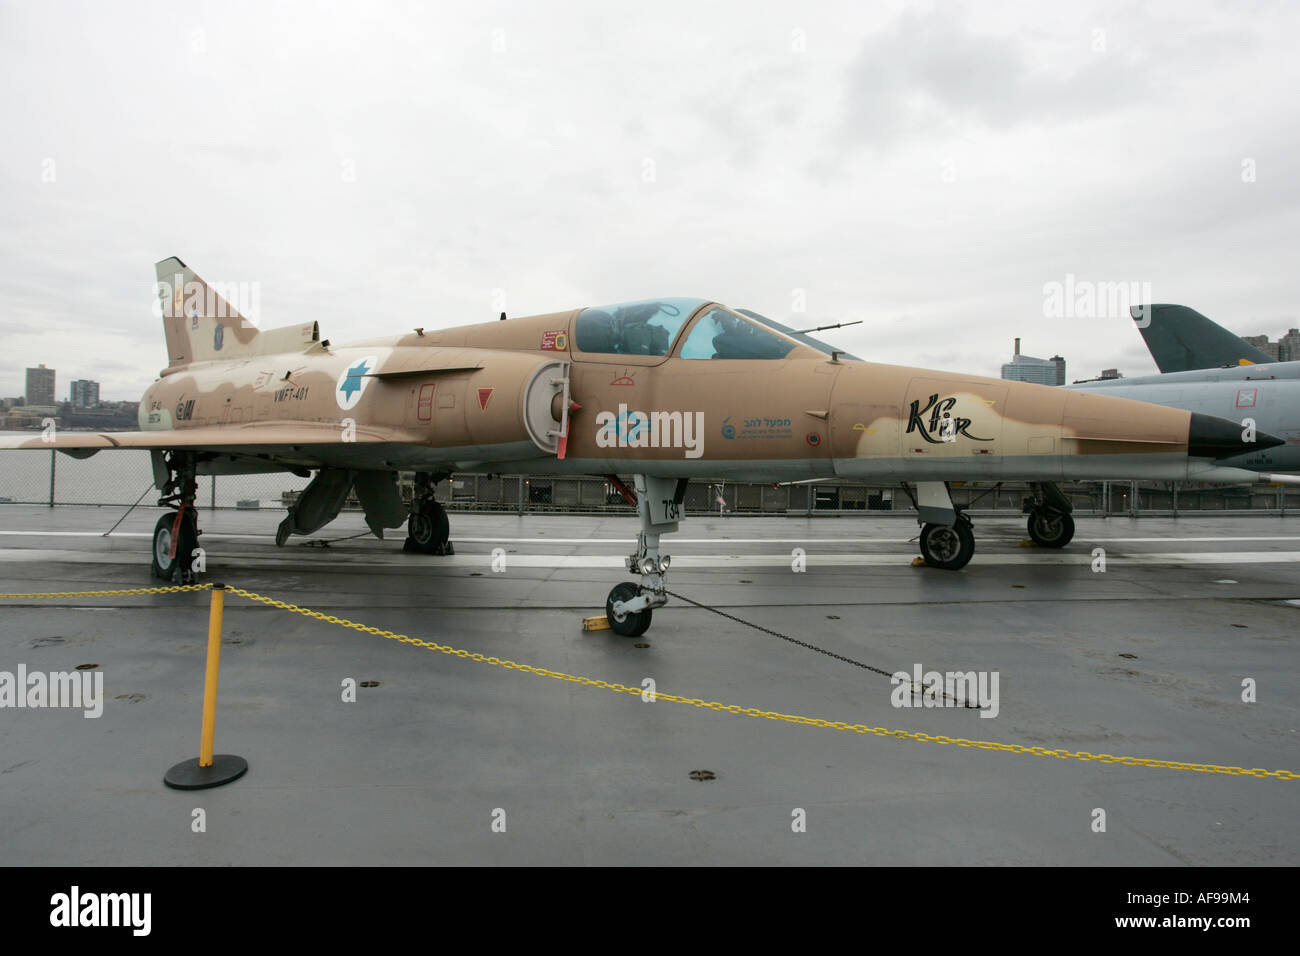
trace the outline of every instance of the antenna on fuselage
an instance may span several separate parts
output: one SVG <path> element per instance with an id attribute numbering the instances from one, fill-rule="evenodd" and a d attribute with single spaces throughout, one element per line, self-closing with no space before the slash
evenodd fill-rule
<path id="1" fill-rule="evenodd" d="M 804 330 L 797 330 L 795 334 L 804 334 L 849 326 L 857 324 L 862 324 L 863 320 L 853 320 L 855 321 L 843 322 L 830 325 L 826 325 Z"/>

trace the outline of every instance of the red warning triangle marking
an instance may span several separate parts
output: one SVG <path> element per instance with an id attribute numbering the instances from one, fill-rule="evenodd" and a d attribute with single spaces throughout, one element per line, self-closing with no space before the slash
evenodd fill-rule
<path id="1" fill-rule="evenodd" d="M 482 410 L 486 410 L 486 408 L 494 391 L 494 388 L 479 388 L 477 391 L 478 400 Z"/>

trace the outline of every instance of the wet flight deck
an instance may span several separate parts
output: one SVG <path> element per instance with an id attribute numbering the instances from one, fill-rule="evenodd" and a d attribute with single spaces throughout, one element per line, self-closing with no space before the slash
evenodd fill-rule
<path id="1" fill-rule="evenodd" d="M 1300 863 L 1299 781 L 987 750 L 725 712 L 511 669 L 340 627 L 233 595 L 226 600 L 215 749 L 247 758 L 248 775 L 221 789 L 183 793 L 162 786 L 166 769 L 198 753 L 209 593 L 0 600 L 0 671 L 66 672 L 91 663 L 103 675 L 104 715 L 94 720 L 73 709 L 0 710 L 0 859 L 9 864 L 1229 864 Z M 1272 771 L 1300 770 L 1300 517 L 1080 518 L 1075 542 L 1062 553 L 1023 547 L 1023 520 L 976 517 L 977 555 L 960 573 L 914 567 L 916 523 L 897 517 L 690 518 L 665 542 L 671 591 L 881 671 L 973 671 L 998 675 L 997 717 L 960 707 L 897 707 L 890 678 L 676 600 L 640 639 L 581 629 L 582 618 L 601 614 L 637 531 L 634 517 L 452 514 L 453 557 L 402 553 L 402 535 L 274 547 L 279 512 L 204 511 L 199 514 L 210 580 L 422 640 L 614 685 L 772 713 L 975 741 Z M 122 508 L 0 506 L 0 592 L 73 592 L 149 587 L 150 532 L 159 510 L 139 509 L 106 539 Z M 359 515 L 345 515 L 312 539 L 341 539 L 364 530 Z M 342 700 L 348 679 L 358 683 L 355 703 Z M 199 807 L 207 830 L 193 832 Z"/>

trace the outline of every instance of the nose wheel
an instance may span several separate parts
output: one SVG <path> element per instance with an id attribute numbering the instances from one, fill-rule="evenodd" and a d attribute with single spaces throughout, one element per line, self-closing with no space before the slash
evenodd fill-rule
<path id="1" fill-rule="evenodd" d="M 606 616 L 612 630 L 622 636 L 639 637 L 647 631 L 652 621 L 652 610 L 648 608 L 640 611 L 622 611 L 616 610 L 639 596 L 642 590 L 636 585 L 629 582 L 624 582 L 615 586 L 610 592 L 606 602 Z"/>

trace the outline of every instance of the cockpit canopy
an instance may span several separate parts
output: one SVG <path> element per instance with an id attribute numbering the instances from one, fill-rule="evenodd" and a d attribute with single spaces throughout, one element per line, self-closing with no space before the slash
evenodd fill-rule
<path id="1" fill-rule="evenodd" d="M 680 354 L 684 359 L 783 359 L 798 346 L 797 342 L 731 310 L 702 299 L 668 298 L 589 308 L 579 314 L 576 324 L 576 344 L 579 351 L 590 353 L 619 355 L 668 356 L 680 331 L 694 314 L 703 311 L 683 343 Z"/>
<path id="2" fill-rule="evenodd" d="M 699 299 L 673 298 L 641 301 L 610 306 L 587 308 L 579 314 L 576 326 L 576 344 L 581 351 L 606 354 L 667 356 L 680 328 L 707 301 Z"/>
<path id="3" fill-rule="evenodd" d="M 681 356 L 688 359 L 783 359 L 796 347 L 794 342 L 774 334 L 723 307 L 714 307 L 703 314 L 693 327 L 682 347 Z"/>

